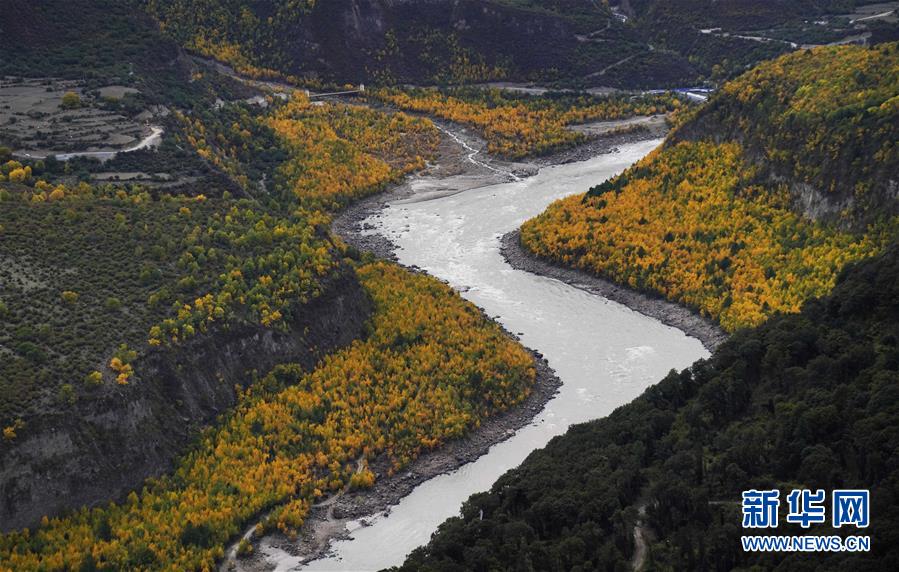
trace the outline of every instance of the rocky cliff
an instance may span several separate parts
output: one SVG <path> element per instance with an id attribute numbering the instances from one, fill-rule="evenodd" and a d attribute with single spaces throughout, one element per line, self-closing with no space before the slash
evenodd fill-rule
<path id="1" fill-rule="evenodd" d="M 69 509 L 105 503 L 139 487 L 145 479 L 171 470 L 175 458 L 188 447 L 199 431 L 236 403 L 236 388 L 250 383 L 255 373 L 263 374 L 278 363 L 294 362 L 310 369 L 321 356 L 361 336 L 372 305 L 351 269 L 347 269 L 329 284 L 325 293 L 302 308 L 288 332 L 252 326 L 235 327 L 200 338 L 173 351 L 152 351 L 134 363 L 140 379 L 129 385 L 111 387 L 90 400 L 82 398 L 70 412 L 29 420 L 26 435 L 11 444 L 0 444 L 0 531 L 35 525 L 43 515 L 55 515 Z"/>
<path id="2" fill-rule="evenodd" d="M 794 208 L 810 219 L 831 222 L 845 228 L 864 229 L 869 223 L 899 214 L 899 152 L 895 145 L 899 132 L 897 93 L 899 82 L 894 71 L 899 59 L 899 45 L 892 43 L 866 48 L 854 46 L 817 48 L 797 51 L 773 61 L 765 62 L 726 85 L 704 106 L 675 130 L 665 144 L 670 146 L 682 141 L 708 140 L 718 143 L 732 141 L 741 144 L 745 160 L 755 166 L 761 182 L 774 185 L 784 184 L 789 188 Z"/>

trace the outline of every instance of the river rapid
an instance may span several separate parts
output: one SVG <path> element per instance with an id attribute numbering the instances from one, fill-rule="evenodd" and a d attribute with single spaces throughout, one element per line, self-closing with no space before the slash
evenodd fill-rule
<path id="1" fill-rule="evenodd" d="M 488 489 L 501 474 L 520 464 L 532 450 L 545 446 L 552 437 L 562 434 L 572 424 L 602 417 L 634 398 L 674 368 L 682 368 L 709 354 L 698 340 L 624 306 L 556 280 L 511 268 L 499 252 L 499 238 L 544 210 L 553 200 L 582 191 L 622 171 L 661 143 L 657 139 L 622 146 L 616 151 L 586 161 L 546 167 L 533 177 L 452 193 L 453 180 L 424 177 L 411 181 L 413 196 L 393 202 L 366 221 L 369 232 L 382 234 L 397 245 L 396 254 L 401 264 L 417 266 L 450 284 L 521 339 L 521 343 L 542 353 L 564 384 L 533 422 L 474 462 L 422 483 L 388 513 L 368 518 L 369 527 L 350 522 L 352 539 L 333 542 L 331 555 L 303 566 L 298 559 L 281 552 L 266 554 L 266 560 L 278 570 L 377 570 L 402 563 L 409 551 L 426 543 L 441 521 L 458 514 L 463 501 L 474 493 Z"/>

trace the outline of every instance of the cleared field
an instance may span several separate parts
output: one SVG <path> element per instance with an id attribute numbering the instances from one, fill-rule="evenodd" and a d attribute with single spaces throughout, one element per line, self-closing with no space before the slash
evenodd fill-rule
<path id="1" fill-rule="evenodd" d="M 82 151 L 116 151 L 135 144 L 150 133 L 150 127 L 138 120 L 106 108 L 109 101 L 137 94 L 137 90 L 120 86 L 107 86 L 99 90 L 99 97 L 86 93 L 79 82 L 69 80 L 4 78 L 0 83 L 0 143 L 12 147 L 19 156 L 43 157 L 54 153 Z M 67 93 L 77 93 L 79 104 L 66 106 L 62 100 Z"/>

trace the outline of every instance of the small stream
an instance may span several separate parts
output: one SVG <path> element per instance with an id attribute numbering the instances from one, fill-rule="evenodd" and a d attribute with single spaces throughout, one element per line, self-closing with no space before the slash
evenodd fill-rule
<path id="1" fill-rule="evenodd" d="M 621 305 L 555 280 L 510 268 L 499 253 L 499 237 L 544 210 L 551 201 L 584 190 L 616 174 L 660 144 L 659 139 L 622 146 L 618 151 L 581 162 L 545 168 L 530 178 L 468 190 L 447 196 L 433 193 L 453 186 L 452 179 L 435 180 L 425 177 L 411 181 L 416 195 L 393 203 L 366 221 L 397 244 L 400 262 L 418 266 L 449 283 L 512 332 L 520 335 L 522 343 L 543 353 L 564 384 L 559 392 L 530 424 L 474 462 L 421 484 L 386 515 L 375 516 L 365 528 L 351 522 L 352 539 L 333 543 L 333 555 L 302 566 L 298 559 L 268 547 L 264 557 L 278 570 L 376 570 L 400 564 L 411 550 L 427 542 L 442 520 L 458 514 L 462 502 L 475 492 L 487 490 L 502 473 L 520 464 L 531 451 L 542 446 L 573 424 L 605 416 L 618 406 L 627 403 L 674 368 L 683 368 L 708 354 L 699 341 Z"/>

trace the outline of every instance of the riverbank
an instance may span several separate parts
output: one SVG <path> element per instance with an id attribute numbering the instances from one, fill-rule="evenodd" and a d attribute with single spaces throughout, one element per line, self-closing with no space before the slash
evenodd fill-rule
<path id="1" fill-rule="evenodd" d="M 592 138 L 578 146 L 522 162 L 510 162 L 492 158 L 477 160 L 473 157 L 482 154 L 486 148 L 486 142 L 471 130 L 459 125 L 435 120 L 435 124 L 449 136 L 442 139 L 438 149 L 439 159 L 424 171 L 383 192 L 354 202 L 338 214 L 332 222 L 331 228 L 343 241 L 361 251 L 370 252 L 379 258 L 396 262 L 396 245 L 383 234 L 372 232 L 375 227 L 366 221 L 370 218 L 377 217 L 388 204 L 405 201 L 420 201 L 442 197 L 477 188 L 534 176 L 542 168 L 582 161 L 604 154 L 615 152 L 619 146 L 664 137 L 668 127 L 663 121 L 653 120 L 635 125 L 632 119 L 618 121 L 598 122 L 577 127 L 586 132 L 594 125 L 603 125 L 604 134 L 594 131 Z M 443 185 L 442 181 L 453 179 L 452 185 Z M 466 149 L 475 149 L 475 153 L 469 153 Z M 612 128 L 616 123 L 621 129 Z"/>
<path id="2" fill-rule="evenodd" d="M 727 334 L 714 322 L 683 306 L 659 297 L 651 296 L 577 269 L 562 266 L 538 257 L 526 250 L 520 243 L 520 230 L 515 230 L 504 235 L 501 239 L 500 251 L 507 263 L 513 268 L 557 279 L 578 288 L 622 304 L 637 312 L 657 319 L 663 323 L 681 330 L 700 340 L 705 348 L 711 352 L 727 339 Z"/>
<path id="3" fill-rule="evenodd" d="M 231 547 L 220 569 L 247 572 L 258 572 L 297 566 L 319 559 L 329 554 L 333 542 L 352 537 L 352 527 L 365 526 L 369 519 L 390 513 L 391 508 L 420 484 L 442 474 L 450 473 L 486 454 L 491 447 L 513 436 L 518 430 L 532 422 L 556 394 L 562 383 L 540 352 L 525 348 L 533 356 L 536 378 L 530 392 L 519 405 L 491 416 L 463 436 L 425 452 L 400 471 L 388 477 L 389 461 L 385 455 L 375 459 L 369 465 L 377 478 L 372 488 L 338 493 L 314 505 L 307 516 L 298 538 L 293 540 L 280 533 L 271 533 L 258 540 L 253 555 L 236 558 L 236 544 Z M 473 158 L 482 148 L 475 136 L 466 133 L 450 132 L 446 126 L 440 125 L 445 134 L 439 150 L 439 160 L 417 175 L 381 193 L 353 203 L 332 220 L 331 230 L 348 244 L 360 250 L 369 252 L 380 258 L 398 263 L 394 244 L 383 235 L 369 233 L 362 221 L 379 212 L 390 202 L 411 198 L 421 193 L 416 184 L 424 179 L 438 180 L 465 177 L 467 181 L 452 192 L 458 192 L 533 174 L 538 170 L 527 165 L 492 160 L 478 161 Z M 504 328 L 506 334 L 517 342 L 519 337 Z M 409 271 L 424 272 L 412 265 Z M 242 538 L 252 538 L 246 532 Z"/>
<path id="4" fill-rule="evenodd" d="M 419 485 L 435 477 L 452 472 L 486 454 L 493 445 L 503 442 L 534 420 L 561 386 L 561 382 L 540 353 L 533 352 L 537 376 L 536 384 L 525 402 L 512 410 L 493 416 L 464 437 L 427 452 L 398 474 L 388 477 L 385 458 L 371 464 L 378 477 L 372 489 L 337 494 L 319 503 L 310 512 L 297 540 L 292 540 L 280 534 L 267 535 L 256 543 L 255 553 L 248 558 L 235 559 L 233 547 L 223 569 L 255 572 L 274 568 L 284 570 L 298 567 L 332 553 L 334 541 L 350 538 L 355 530 L 366 525 L 377 516 L 386 514 Z M 397 261 L 396 246 L 388 237 L 376 231 L 369 218 L 379 218 L 388 203 L 417 203 L 495 184 L 512 182 L 537 174 L 542 167 L 575 162 L 616 151 L 620 145 L 658 138 L 659 130 L 642 128 L 611 132 L 606 136 L 593 139 L 581 147 L 566 150 L 525 163 L 515 163 L 479 156 L 485 146 L 476 134 L 452 124 L 438 124 L 446 134 L 439 150 L 439 159 L 425 170 L 388 190 L 350 205 L 332 221 L 331 228 L 346 244 L 384 259 Z M 423 272 L 415 265 L 406 267 L 415 272 Z"/>
<path id="5" fill-rule="evenodd" d="M 290 568 L 314 561 L 329 554 L 333 542 L 350 538 L 352 529 L 367 525 L 370 519 L 389 514 L 392 507 L 419 485 L 435 477 L 455 470 L 481 457 L 493 446 L 513 436 L 517 430 L 529 424 L 558 391 L 561 381 L 540 353 L 529 350 L 534 358 L 536 380 L 529 395 L 518 405 L 511 409 L 489 417 L 461 438 L 450 441 L 422 454 L 407 467 L 391 476 L 387 476 L 390 461 L 383 455 L 369 464 L 377 478 L 372 488 L 337 494 L 313 506 L 308 515 L 297 539 L 293 540 L 279 533 L 267 535 L 259 542 L 254 554 L 246 558 L 226 560 L 221 569 L 251 572 Z"/>

